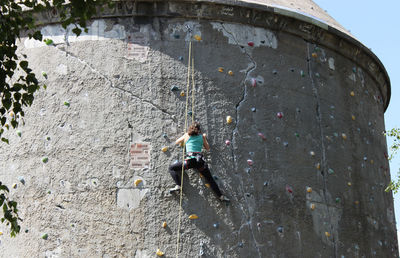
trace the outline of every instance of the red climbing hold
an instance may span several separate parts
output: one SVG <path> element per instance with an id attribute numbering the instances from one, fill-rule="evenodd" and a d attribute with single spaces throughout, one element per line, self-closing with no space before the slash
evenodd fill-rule
<path id="1" fill-rule="evenodd" d="M 286 188 L 287 192 L 292 193 L 293 193 L 293 189 L 289 186 L 287 184 Z"/>
<path id="2" fill-rule="evenodd" d="M 255 78 L 251 78 L 251 85 L 252 87 L 256 87 L 257 83 L 257 82 Z"/>
<path id="3" fill-rule="evenodd" d="M 258 134 L 258 135 L 261 139 L 266 140 L 266 138 L 261 132 L 259 133 Z"/>
<path id="4" fill-rule="evenodd" d="M 282 112 L 278 112 L 277 115 L 277 116 L 280 120 L 283 116 L 283 113 Z"/>
<path id="5" fill-rule="evenodd" d="M 249 166 L 252 166 L 253 165 L 253 161 L 250 159 L 248 159 L 247 162 Z"/>
<path id="6" fill-rule="evenodd" d="M 254 46 L 254 42 L 250 41 L 248 42 L 248 46 L 253 47 Z"/>
<path id="7" fill-rule="evenodd" d="M 225 144 L 229 146 L 231 143 L 228 139 L 227 141 L 226 139 Z"/>

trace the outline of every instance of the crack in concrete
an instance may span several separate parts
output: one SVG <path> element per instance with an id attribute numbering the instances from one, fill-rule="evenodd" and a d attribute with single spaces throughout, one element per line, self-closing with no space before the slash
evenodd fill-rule
<path id="1" fill-rule="evenodd" d="M 81 59 L 72 53 L 66 50 L 61 49 L 57 47 L 54 47 L 58 50 L 62 52 L 67 56 L 69 56 L 75 59 L 82 64 L 88 67 L 92 72 L 105 79 L 109 84 L 111 88 L 117 89 L 128 94 L 144 103 L 148 104 L 165 114 L 166 114 L 170 117 L 173 122 L 177 123 L 177 121 L 174 117 L 172 113 L 167 112 L 166 110 L 162 108 L 158 105 L 148 100 L 144 99 L 128 90 L 119 87 L 113 84 L 113 82 L 106 76 L 95 69 L 95 68 L 85 61 Z"/>
<path id="2" fill-rule="evenodd" d="M 321 144 L 321 148 L 322 158 L 321 162 L 323 182 L 323 196 L 325 203 L 326 208 L 327 206 L 327 212 L 330 224 L 331 232 L 334 229 L 332 225 L 332 219 L 331 215 L 329 211 L 327 195 L 327 173 L 328 169 L 326 155 L 326 150 L 324 138 L 324 132 L 322 124 L 321 102 L 318 90 L 315 84 L 312 71 L 311 62 L 310 44 L 311 43 L 307 42 L 307 67 L 312 88 L 315 99 L 317 104 L 316 107 L 316 117 L 320 132 Z M 334 234 L 332 234 L 333 241 L 334 257 L 337 258 L 337 241 Z"/>
<path id="3" fill-rule="evenodd" d="M 226 33 L 230 34 L 238 47 L 243 50 L 246 56 L 248 57 L 252 64 L 246 69 L 244 77 L 239 85 L 244 85 L 243 93 L 241 98 L 235 107 L 235 127 L 232 132 L 232 138 L 231 136 L 232 142 L 232 158 L 234 165 L 236 171 L 238 166 L 236 157 L 234 154 L 234 147 L 236 143 L 236 137 L 238 134 L 239 108 L 240 110 L 241 106 L 246 99 L 247 95 L 247 87 L 245 82 L 251 72 L 253 72 L 257 67 L 257 65 L 253 58 L 244 48 L 242 49 L 235 35 L 231 32 L 227 30 L 223 23 L 221 23 L 221 27 L 226 31 Z M 250 211 L 250 208 L 247 204 L 247 210 L 248 214 L 247 215 L 243 208 L 240 208 L 247 219 L 247 223 L 249 226 L 250 231 L 252 235 L 256 250 L 260 258 L 263 257 L 259 248 L 261 246 L 257 242 L 255 236 L 253 227 L 251 222 L 253 218 Z M 243 184 L 243 180 L 239 178 L 239 182 L 241 182 L 241 190 L 244 197 L 245 195 Z M 240 228 L 239 233 L 240 235 Z"/>

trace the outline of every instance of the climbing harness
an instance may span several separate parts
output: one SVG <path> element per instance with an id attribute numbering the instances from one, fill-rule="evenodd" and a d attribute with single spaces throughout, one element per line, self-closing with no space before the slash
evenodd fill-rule
<path id="1" fill-rule="evenodd" d="M 194 121 L 194 113 L 195 101 L 194 92 L 195 88 L 194 71 L 194 59 L 192 56 L 192 41 L 190 38 L 189 45 L 188 61 L 187 76 L 186 98 L 185 115 L 185 119 L 184 130 L 186 133 L 188 126 L 188 117 L 189 111 L 188 113 L 189 95 L 190 81 L 192 81 L 192 111 L 191 109 L 192 124 Z M 182 210 L 183 188 L 183 179 L 185 164 L 185 144 L 183 144 L 182 153 L 182 164 L 181 177 L 180 200 L 179 205 L 178 226 L 177 231 L 176 254 L 176 258 L 178 258 L 180 241 L 180 232 L 181 222 Z M 190 27 L 188 30 L 191 35 Z"/>

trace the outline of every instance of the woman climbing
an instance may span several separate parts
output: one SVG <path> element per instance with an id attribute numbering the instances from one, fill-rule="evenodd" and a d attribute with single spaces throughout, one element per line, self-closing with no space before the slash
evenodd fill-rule
<path id="1" fill-rule="evenodd" d="M 206 138 L 206 134 L 201 135 L 200 123 L 195 122 L 189 127 L 188 132 L 175 141 L 176 144 L 180 144 L 185 143 L 186 149 L 186 155 L 184 163 L 184 170 L 193 168 L 199 172 L 200 174 L 204 176 L 206 180 L 210 185 L 212 189 L 218 197 L 220 201 L 229 202 L 229 198 L 222 194 L 218 186 L 214 180 L 206 163 L 203 157 L 202 152 L 203 147 L 207 150 L 211 149 L 210 148 Z M 180 190 L 181 186 L 181 180 L 180 176 L 182 169 L 182 162 L 176 162 L 169 167 L 169 172 L 176 184 L 175 187 L 170 189 L 170 193 Z"/>

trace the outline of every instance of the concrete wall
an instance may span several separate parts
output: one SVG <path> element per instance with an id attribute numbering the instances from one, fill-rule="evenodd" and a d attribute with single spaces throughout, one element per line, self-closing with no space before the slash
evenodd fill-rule
<path id="1" fill-rule="evenodd" d="M 174 184 L 167 171 L 168 164 L 180 158 L 181 149 L 172 142 L 184 132 L 185 98 L 170 90 L 175 84 L 181 90 L 186 87 L 186 78 L 189 40 L 195 35 L 202 36 L 200 41 L 192 39 L 195 59 L 196 95 L 195 115 L 208 135 L 212 151 L 207 155 L 211 170 L 221 188 L 232 200 L 229 206 L 219 202 L 197 173 L 190 170 L 185 178 L 180 257 L 358 257 L 398 257 L 392 194 L 383 192 L 390 178 L 388 166 L 383 114 L 389 99 L 383 68 L 371 53 L 349 41 L 345 41 L 336 34 L 310 24 L 266 11 L 259 12 L 260 17 L 265 17 L 264 27 L 254 26 L 250 22 L 234 23 L 224 16 L 200 19 L 185 17 L 184 4 L 145 5 L 146 14 L 127 18 L 122 4 L 111 19 L 109 14 L 92 22 L 88 34 L 75 38 L 56 24 L 43 26 L 42 31 L 46 38 L 52 38 L 55 44 L 50 46 L 25 39 L 21 42 L 21 53 L 28 54 L 30 63 L 48 89 L 39 91 L 32 107 L 26 112 L 25 125 L 20 127 L 21 138 L 12 130 L 8 132 L 11 144 L 0 149 L 0 173 L 2 181 L 10 185 L 18 183 L 11 196 L 19 201 L 23 232 L 16 238 L 10 240 L 3 224 L 0 251 L 6 257 L 154 257 L 158 247 L 168 257 L 175 256 L 179 198 L 167 192 Z M 240 13 L 235 19 L 245 19 L 247 9 L 203 4 L 193 7 L 203 11 L 198 17 L 222 8 L 227 12 Z M 199 220 L 188 220 L 189 214 L 198 214 Z M 231 124 L 226 124 L 226 115 L 234 118 Z M 48 74 L 47 79 L 40 75 L 43 70 Z M 134 184 L 136 179 L 144 180 L 139 185 Z M 165 153 L 160 150 L 166 146 L 170 149 Z"/>

